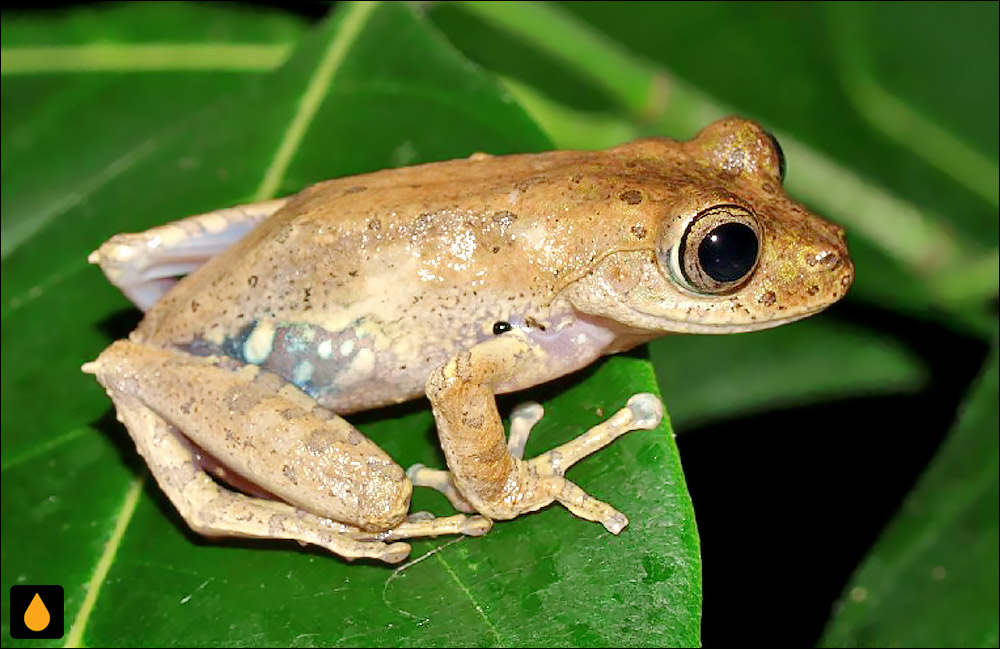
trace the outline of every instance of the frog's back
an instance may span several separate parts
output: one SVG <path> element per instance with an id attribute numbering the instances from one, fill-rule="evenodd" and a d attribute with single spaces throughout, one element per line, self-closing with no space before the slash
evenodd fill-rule
<path id="1" fill-rule="evenodd" d="M 607 181 L 626 173 L 624 156 L 619 167 L 602 152 L 553 152 L 541 154 L 498 157 L 486 156 L 379 172 L 322 182 L 303 191 L 254 231 L 186 278 L 150 310 L 134 337 L 156 344 L 178 346 L 199 354 L 226 354 L 241 361 L 264 365 L 304 388 L 337 385 L 353 394 L 364 386 L 366 403 L 354 403 L 355 396 L 319 400 L 342 411 L 419 396 L 428 373 L 455 353 L 493 335 L 494 323 L 533 317 L 544 319 L 558 290 L 577 269 L 585 268 L 610 247 L 621 228 L 609 227 L 609 214 L 594 206 L 606 201 L 623 202 L 612 193 L 627 180 Z M 580 220 L 604 220 L 600 227 Z"/>
<path id="2" fill-rule="evenodd" d="M 614 216 L 593 205 L 626 200 L 614 196 L 635 172 L 601 152 L 564 151 L 499 157 L 485 156 L 383 171 L 322 182 L 299 193 L 288 205 L 240 241 L 181 282 L 148 313 L 138 335 L 165 344 L 185 344 L 199 338 L 218 342 L 262 319 L 306 321 L 335 329 L 366 316 L 391 321 L 412 313 L 425 322 L 434 321 L 433 313 L 456 312 L 445 305 L 457 302 L 466 316 L 486 310 L 496 301 L 547 302 L 573 269 L 587 267 L 595 258 L 616 245 L 622 230 L 607 221 Z M 583 220 L 604 221 L 599 227 Z"/>

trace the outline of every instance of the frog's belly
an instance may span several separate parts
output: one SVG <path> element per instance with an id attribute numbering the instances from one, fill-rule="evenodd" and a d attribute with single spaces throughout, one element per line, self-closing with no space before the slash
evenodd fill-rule
<path id="1" fill-rule="evenodd" d="M 312 324 L 262 321 L 253 323 L 217 344 L 198 338 L 183 349 L 197 355 L 225 355 L 242 362 L 261 366 L 289 381 L 317 400 L 321 406 L 343 414 L 406 401 L 423 395 L 427 376 L 450 357 L 455 351 L 439 343 L 401 346 L 395 349 L 379 343 L 376 337 L 363 335 L 355 328 L 338 331 L 330 331 Z"/>
<path id="2" fill-rule="evenodd" d="M 377 337 L 360 334 L 356 327 L 334 332 L 312 324 L 262 321 L 248 326 L 218 345 L 199 340 L 184 349 L 198 355 L 225 355 L 243 362 L 261 366 L 289 381 L 317 400 L 322 407 L 344 414 L 402 402 L 422 396 L 428 375 L 455 355 L 490 337 L 472 334 L 438 337 L 389 345 L 379 344 Z M 603 353 L 613 338 L 613 332 L 578 318 L 566 318 L 560 326 L 543 330 L 533 329 L 512 318 L 512 323 L 536 350 L 513 380 L 494 386 L 497 393 L 516 391 L 559 377 L 589 364 Z"/>

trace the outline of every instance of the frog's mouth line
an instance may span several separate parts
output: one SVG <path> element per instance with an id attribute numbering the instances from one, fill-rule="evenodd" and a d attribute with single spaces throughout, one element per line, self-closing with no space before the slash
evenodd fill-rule
<path id="1" fill-rule="evenodd" d="M 823 306 L 780 318 L 765 321 L 735 324 L 729 323 L 694 323 L 681 320 L 669 320 L 673 326 L 670 332 L 697 334 L 719 335 L 752 332 L 776 327 L 809 317 L 827 308 L 828 304 Z M 660 319 L 664 317 L 632 308 L 635 312 L 649 318 Z"/>

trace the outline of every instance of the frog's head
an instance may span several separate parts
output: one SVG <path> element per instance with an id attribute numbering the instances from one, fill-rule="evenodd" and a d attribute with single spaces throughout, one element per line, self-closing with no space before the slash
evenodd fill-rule
<path id="1" fill-rule="evenodd" d="M 624 240 L 606 255 L 583 277 L 567 288 L 565 294 L 581 312 L 609 319 L 631 329 L 650 332 L 734 333 L 776 326 L 818 312 L 843 297 L 853 280 L 854 272 L 840 227 L 818 218 L 786 195 L 783 189 L 784 159 L 776 139 L 752 121 L 729 117 L 709 125 L 694 139 L 683 144 L 664 139 L 648 139 L 625 145 L 643 163 L 642 190 L 648 198 L 642 210 L 633 213 L 635 240 Z"/>

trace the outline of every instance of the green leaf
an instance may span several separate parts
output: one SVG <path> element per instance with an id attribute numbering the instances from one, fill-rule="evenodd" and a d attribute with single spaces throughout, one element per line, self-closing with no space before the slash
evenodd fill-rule
<path id="1" fill-rule="evenodd" d="M 570 479 L 628 514 L 632 523 L 618 538 L 556 506 L 497 526 L 483 539 L 437 539 L 413 543 L 412 562 L 401 567 L 346 562 L 319 551 L 283 543 L 209 542 L 191 534 L 146 474 L 103 392 L 78 366 L 134 326 L 138 316 L 84 259 L 89 251 L 114 232 L 138 230 L 182 216 L 272 193 L 289 193 L 320 179 L 391 166 L 489 152 L 531 151 L 548 147 L 545 137 L 509 97 L 402 4 L 347 4 L 303 39 L 286 64 L 274 74 L 189 68 L 136 71 L 126 59 L 117 71 L 5 72 L 3 100 L 3 229 L 17 234 L 2 261 L 3 583 L 58 583 L 66 587 L 67 644 L 256 645 L 697 645 L 700 625 L 700 560 L 693 514 L 669 426 L 633 433 L 569 471 Z M 4 16 L 4 66 L 20 47 L 92 41 L 149 42 L 230 42 L 203 24 L 211 16 L 221 25 L 230 16 L 262 44 L 284 43 L 287 31 L 265 29 L 270 16 L 243 17 L 232 9 L 184 5 L 185 20 L 157 22 L 159 8 L 144 4 L 115 10 L 96 21 L 89 10 L 76 10 L 66 22 L 24 30 Z M 656 390 L 649 362 L 634 356 L 618 358 L 524 398 L 542 399 L 549 412 L 529 441 L 529 457 L 573 437 L 618 409 L 633 392 Z M 442 465 L 425 401 L 352 419 L 402 464 Z M 449 512 L 440 495 L 418 489 L 413 508 Z M 12 640 L 12 646 L 62 644 Z"/>
<path id="2" fill-rule="evenodd" d="M 666 337 L 650 344 L 650 355 L 655 367 L 659 384 L 671 409 L 672 421 L 679 432 L 690 427 L 751 414 L 854 396 L 916 392 L 925 386 L 928 378 L 920 360 L 898 341 L 827 316 L 807 320 L 790 326 L 758 332 L 750 336 L 716 336 Z M 721 359 L 721 363 L 706 361 L 712 358 Z"/>
<path id="3" fill-rule="evenodd" d="M 93 192 L 154 152 L 158 144 L 152 137 L 178 125 L 185 115 L 237 90 L 282 63 L 304 26 L 281 14 L 240 14 L 210 5 L 183 4 L 145 7 L 128 4 L 94 8 L 82 7 L 66 13 L 5 15 L 2 25 L 3 46 L 2 69 L 6 99 L 0 122 L 3 138 L 3 216 L 1 250 L 4 259 L 29 237 L 86 201 Z M 196 75 L 184 70 L 192 64 L 200 66 Z M 178 165 L 193 164 L 192 160 L 179 160 Z M 143 69 L 146 74 L 122 74 Z"/>
<path id="4" fill-rule="evenodd" d="M 1000 584 L 1000 527 L 997 520 L 1000 507 L 1000 451 L 997 434 L 1000 364 L 997 329 L 995 323 L 992 355 L 961 412 L 957 424 L 928 470 L 907 498 L 894 522 L 883 534 L 850 583 L 822 640 L 823 646 L 864 646 L 995 647 L 1000 641 Z"/>

